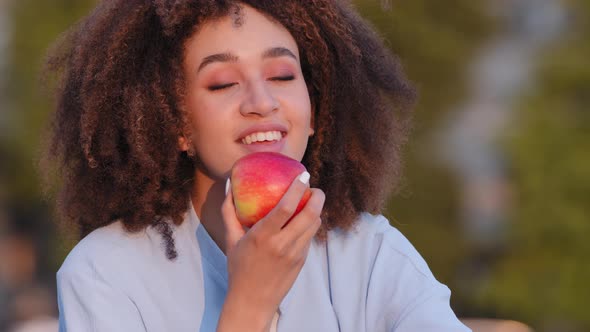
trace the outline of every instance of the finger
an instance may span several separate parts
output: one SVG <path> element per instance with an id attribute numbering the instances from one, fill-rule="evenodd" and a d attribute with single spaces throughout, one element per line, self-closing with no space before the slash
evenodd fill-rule
<path id="1" fill-rule="evenodd" d="M 312 224 L 305 231 L 301 236 L 293 241 L 291 247 L 290 245 L 289 251 L 292 251 L 294 256 L 299 258 L 299 262 L 304 263 L 309 253 L 310 247 L 312 246 L 312 242 L 319 229 L 321 226 L 321 218 L 316 218 Z"/>
<path id="2" fill-rule="evenodd" d="M 277 205 L 263 218 L 256 224 L 252 228 L 253 232 L 256 229 L 267 229 L 274 233 L 278 233 L 281 229 L 293 215 L 303 195 L 309 186 L 309 172 L 304 172 L 295 178 Z"/>
<path id="3" fill-rule="evenodd" d="M 236 215 L 235 208 L 233 201 L 233 193 L 229 190 L 223 203 L 221 208 L 223 223 L 226 231 L 225 239 L 226 255 L 244 235 L 245 231 L 243 227 L 238 220 Z"/>
<path id="4" fill-rule="evenodd" d="M 321 218 L 316 218 L 300 237 L 295 239 L 292 243 L 291 251 L 292 250 L 299 253 L 300 257 L 306 257 L 312 242 L 315 236 L 320 228 L 322 223 Z"/>
<path id="5" fill-rule="evenodd" d="M 286 236 L 286 240 L 292 240 L 299 238 L 307 229 L 315 224 L 315 220 L 320 217 L 325 201 L 325 195 L 322 190 L 315 188 L 311 188 L 311 196 L 304 208 L 285 226 L 282 236 Z"/>

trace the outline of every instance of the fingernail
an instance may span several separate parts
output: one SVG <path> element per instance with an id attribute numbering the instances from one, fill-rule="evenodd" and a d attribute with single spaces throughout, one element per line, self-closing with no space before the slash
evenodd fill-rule
<path id="1" fill-rule="evenodd" d="M 230 188 L 231 184 L 230 178 L 228 178 L 226 182 L 225 191 L 225 192 L 226 197 L 228 193 Z"/>
<path id="2" fill-rule="evenodd" d="M 310 178 L 310 174 L 306 171 L 299 176 L 299 182 L 300 180 L 303 184 L 307 184 Z"/>

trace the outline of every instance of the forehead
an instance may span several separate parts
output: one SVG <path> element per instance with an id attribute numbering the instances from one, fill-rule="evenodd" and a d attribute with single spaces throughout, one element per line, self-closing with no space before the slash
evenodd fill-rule
<path id="1" fill-rule="evenodd" d="M 231 10 L 229 14 L 217 19 L 212 19 L 204 22 L 188 40 L 185 46 L 187 61 L 191 59 L 196 61 L 212 54 L 230 52 L 240 57 L 263 53 L 264 50 L 275 47 L 286 47 L 299 57 L 297 45 L 293 37 L 287 29 L 279 23 L 254 9 L 246 5 L 241 5 L 239 11 Z"/>

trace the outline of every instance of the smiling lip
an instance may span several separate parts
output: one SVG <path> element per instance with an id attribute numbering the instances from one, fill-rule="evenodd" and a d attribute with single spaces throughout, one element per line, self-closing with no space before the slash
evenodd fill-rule
<path id="1" fill-rule="evenodd" d="M 239 137 L 236 141 L 249 152 L 281 152 L 285 144 L 285 139 L 287 135 L 287 129 L 285 126 L 278 124 L 260 124 L 248 128 L 240 133 Z M 266 141 L 258 142 L 250 144 L 244 144 L 241 140 L 252 134 L 260 132 L 272 132 L 277 131 L 281 133 L 282 137 L 279 141 Z"/>
<path id="2" fill-rule="evenodd" d="M 241 143 L 241 140 L 247 136 L 258 132 L 268 132 L 277 131 L 281 132 L 283 138 L 285 137 L 287 133 L 287 129 L 285 126 L 277 124 L 259 124 L 261 125 L 256 125 L 248 128 L 240 133 L 237 142 Z"/>

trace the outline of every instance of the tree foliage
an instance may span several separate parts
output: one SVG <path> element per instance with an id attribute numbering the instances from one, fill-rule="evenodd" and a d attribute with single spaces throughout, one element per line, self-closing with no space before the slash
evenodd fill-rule
<path id="1" fill-rule="evenodd" d="M 432 152 L 432 132 L 448 114 L 468 93 L 467 70 L 477 51 L 483 46 L 496 30 L 496 22 L 486 11 L 485 2 L 465 0 L 433 1 L 422 0 L 406 1 L 393 1 L 391 10 L 383 10 L 379 1 L 360 0 L 355 3 L 361 14 L 371 21 L 395 53 L 399 55 L 408 75 L 419 89 L 419 99 L 414 117 L 415 129 L 406 150 L 403 187 L 400 194 L 391 199 L 387 214 L 393 225 L 399 229 L 410 239 L 427 261 L 438 279 L 455 289 L 455 275 L 459 267 L 469 254 L 469 245 L 463 237 L 460 222 L 460 194 L 457 180 L 451 170 L 436 162 Z M 469 298 L 463 300 L 458 292 L 453 296 L 454 306 L 460 313 L 465 313 Z"/>
<path id="2" fill-rule="evenodd" d="M 587 283 L 590 278 L 590 242 L 587 238 L 590 234 L 590 136 L 590 50 L 590 3 L 582 1 L 569 1 L 575 19 L 566 33 L 541 59 L 533 89 L 517 106 L 518 116 L 504 142 L 511 164 L 511 179 L 517 196 L 511 216 L 509 248 L 494 266 L 487 287 L 481 290 L 478 301 L 486 306 L 492 306 L 504 314 L 509 313 L 533 324 L 541 331 L 590 331 L 590 288 Z"/>

